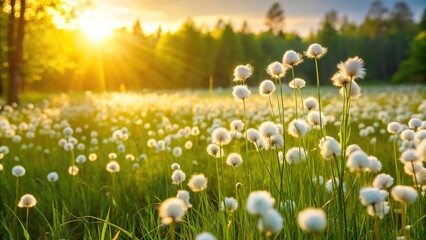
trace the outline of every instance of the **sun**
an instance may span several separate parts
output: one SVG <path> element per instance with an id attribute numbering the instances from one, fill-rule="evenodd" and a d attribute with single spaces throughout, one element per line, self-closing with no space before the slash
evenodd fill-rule
<path id="1" fill-rule="evenodd" d="M 104 19 L 102 19 L 93 14 L 88 13 L 79 17 L 78 22 L 79 29 L 86 34 L 89 39 L 94 42 L 100 42 L 112 36 L 113 27 L 110 25 L 108 20 Z"/>

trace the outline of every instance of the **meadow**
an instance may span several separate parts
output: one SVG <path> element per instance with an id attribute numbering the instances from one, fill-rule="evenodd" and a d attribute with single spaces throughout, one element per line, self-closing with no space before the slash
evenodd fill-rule
<path id="1" fill-rule="evenodd" d="M 275 62 L 267 67 L 272 80 L 250 89 L 245 84 L 251 80 L 251 66 L 241 65 L 235 69 L 235 85 L 232 89 L 156 92 L 118 92 L 52 95 L 48 97 L 26 96 L 20 106 L 3 105 L 0 114 L 0 239 L 281 239 L 422 239 L 426 236 L 425 199 L 426 170 L 422 161 L 426 161 L 426 88 L 422 86 L 362 86 L 365 70 L 361 59 L 351 58 L 339 65 L 338 72 L 326 86 L 306 86 L 303 80 L 297 78 L 297 64 L 310 64 L 315 67 L 313 60 L 298 61 L 300 56 L 290 54 L 283 64 Z M 321 57 L 314 55 L 315 63 Z"/>

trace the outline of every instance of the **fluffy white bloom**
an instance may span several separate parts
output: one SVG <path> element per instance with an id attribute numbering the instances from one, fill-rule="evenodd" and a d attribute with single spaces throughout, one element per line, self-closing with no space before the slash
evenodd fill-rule
<path id="1" fill-rule="evenodd" d="M 244 129 L 244 125 L 243 121 L 239 120 L 233 120 L 230 124 L 230 129 L 233 130 L 240 132 Z"/>
<path id="2" fill-rule="evenodd" d="M 219 127 L 214 130 L 212 134 L 212 142 L 218 145 L 226 145 L 231 141 L 231 137 L 229 131 L 222 127 Z"/>
<path id="3" fill-rule="evenodd" d="M 227 158 L 226 161 L 227 164 L 234 167 L 237 167 L 241 165 L 243 161 L 241 155 L 237 153 L 230 153 Z"/>
<path id="4" fill-rule="evenodd" d="M 179 170 L 180 169 L 180 165 L 178 163 L 174 163 L 171 165 L 171 169 L 174 170 Z"/>
<path id="5" fill-rule="evenodd" d="M 177 195 L 176 197 L 180 199 L 184 202 L 186 207 L 188 208 L 192 207 L 192 204 L 190 202 L 190 195 L 188 191 L 184 190 L 178 190 Z"/>
<path id="6" fill-rule="evenodd" d="M 79 170 L 80 169 L 76 166 L 70 166 L 68 169 L 68 173 L 72 176 L 74 176 L 78 174 Z"/>
<path id="7" fill-rule="evenodd" d="M 357 151 L 359 151 L 362 149 L 358 146 L 360 145 L 354 144 L 349 145 L 346 149 L 346 156 L 350 156 L 353 153 Z"/>
<path id="8" fill-rule="evenodd" d="M 268 121 L 264 122 L 259 126 L 259 131 L 260 135 L 264 138 L 269 138 L 275 135 L 278 135 L 278 128 L 275 123 Z"/>
<path id="9" fill-rule="evenodd" d="M 312 208 L 308 208 L 299 212 L 297 218 L 298 224 L 301 229 L 307 232 L 319 232 L 323 230 L 327 227 L 327 218 L 325 213 L 324 210 L 320 209 Z"/>
<path id="10" fill-rule="evenodd" d="M 326 188 L 327 192 L 332 193 L 333 191 L 338 189 L 340 184 L 340 180 L 337 178 L 335 178 L 334 182 L 333 179 L 329 179 L 326 183 Z M 343 192 L 346 192 L 346 186 L 344 182 L 342 186 L 343 188 Z"/>
<path id="11" fill-rule="evenodd" d="M 56 172 L 50 172 L 47 176 L 47 180 L 50 182 L 54 182 L 58 181 L 59 177 L 58 173 Z"/>
<path id="12" fill-rule="evenodd" d="M 320 145 L 320 152 L 322 157 L 327 160 L 332 159 L 341 155 L 341 148 L 339 142 L 337 142 L 334 138 L 330 138 L 326 140 L 321 144 Z"/>
<path id="13" fill-rule="evenodd" d="M 392 134 L 395 134 L 401 131 L 402 129 L 401 124 L 397 122 L 390 122 L 387 126 L 387 131 Z"/>
<path id="14" fill-rule="evenodd" d="M 251 142 L 255 142 L 261 138 L 259 131 L 255 129 L 251 128 L 249 130 L 248 128 L 246 135 L 247 135 L 247 139 Z"/>
<path id="15" fill-rule="evenodd" d="M 207 153 L 211 156 L 215 157 L 216 158 L 220 158 L 222 153 L 223 156 L 223 149 L 221 154 L 220 149 L 220 147 L 218 145 L 214 144 L 209 144 L 207 147 Z"/>
<path id="16" fill-rule="evenodd" d="M 415 132 L 414 131 L 410 129 L 406 129 L 401 132 L 400 138 L 403 140 L 410 141 L 414 140 L 415 136 Z"/>
<path id="17" fill-rule="evenodd" d="M 233 89 L 232 94 L 236 100 L 242 100 L 248 98 L 250 96 L 251 92 L 246 85 L 236 85 L 238 86 L 234 86 Z"/>
<path id="18" fill-rule="evenodd" d="M 264 141 L 268 143 L 267 148 L 268 149 L 276 149 L 281 148 L 284 144 L 284 140 L 282 136 L 280 135 L 274 135 L 268 139 L 264 139 L 266 140 Z"/>
<path id="19" fill-rule="evenodd" d="M 381 219 L 387 214 L 388 214 L 390 210 L 389 203 L 386 201 L 371 205 L 370 204 L 367 208 L 367 213 L 371 216 L 376 216 L 380 218 Z"/>
<path id="20" fill-rule="evenodd" d="M 305 161 L 306 159 L 305 149 L 304 148 L 294 147 L 290 149 L 289 149 L 286 154 L 285 156 L 286 160 L 289 164 L 296 164 L 302 161 Z"/>
<path id="21" fill-rule="evenodd" d="M 314 125 L 319 126 L 321 123 L 324 127 L 327 123 L 326 119 L 322 114 L 320 115 L 319 111 L 310 111 L 308 114 L 307 119 L 310 124 L 316 126 Z"/>
<path id="22" fill-rule="evenodd" d="M 385 201 L 387 196 L 387 192 L 374 187 L 365 187 L 360 190 L 359 195 L 361 202 L 364 206 L 377 204 L 378 203 Z"/>
<path id="23" fill-rule="evenodd" d="M 173 156 L 178 157 L 180 157 L 182 154 L 182 148 L 178 146 L 176 147 L 174 147 L 172 151 Z"/>
<path id="24" fill-rule="evenodd" d="M 351 171 L 363 171 L 367 169 L 370 165 L 370 162 L 368 158 L 368 155 L 362 151 L 357 151 L 349 155 L 346 165 L 350 170 Z"/>
<path id="25" fill-rule="evenodd" d="M 292 67 L 297 65 L 303 61 L 301 54 L 297 53 L 296 52 L 292 50 L 289 50 L 284 53 L 283 58 L 282 60 L 284 65 L 288 67 Z"/>
<path id="26" fill-rule="evenodd" d="M 191 189 L 193 192 L 197 192 L 202 191 L 207 188 L 208 179 L 206 178 L 204 174 L 195 174 L 197 175 L 192 175 L 191 179 L 189 180 L 188 185 Z"/>
<path id="27" fill-rule="evenodd" d="M 417 157 L 422 161 L 426 161 L 426 140 L 424 140 L 419 143 L 416 149 L 416 151 Z"/>
<path id="28" fill-rule="evenodd" d="M 35 197 L 33 195 L 29 194 L 26 194 L 22 196 L 17 206 L 21 208 L 27 208 L 34 207 L 36 205 L 37 201 Z"/>
<path id="29" fill-rule="evenodd" d="M 253 68 L 251 65 L 247 64 L 248 65 L 238 65 L 234 70 L 234 81 L 244 81 L 251 76 L 253 72 Z"/>
<path id="30" fill-rule="evenodd" d="M 274 206 L 275 200 L 268 191 L 254 191 L 249 194 L 246 207 L 248 212 L 252 214 L 262 214 L 266 212 Z"/>
<path id="31" fill-rule="evenodd" d="M 270 80 L 265 80 L 263 81 L 262 81 L 259 87 L 259 91 L 261 95 L 268 96 L 272 94 L 275 90 L 276 88 L 274 83 Z"/>
<path id="32" fill-rule="evenodd" d="M 266 71 L 271 77 L 276 78 L 280 78 L 284 76 L 286 72 L 286 70 L 283 64 L 277 61 L 275 61 L 267 66 Z"/>
<path id="33" fill-rule="evenodd" d="M 280 232 L 283 227 L 284 220 L 277 210 L 270 208 L 270 209 L 265 212 L 265 213 L 261 215 L 261 217 L 258 222 L 258 226 L 257 224 L 259 230 L 262 231 L 266 232 L 266 235 L 269 235 L 273 233 L 277 233 Z"/>
<path id="34" fill-rule="evenodd" d="M 408 186 L 397 185 L 392 189 L 391 194 L 395 201 L 402 202 L 400 203 L 406 204 L 410 204 L 414 203 L 414 202 L 418 196 L 418 194 L 416 190 L 412 187 Z"/>
<path id="35" fill-rule="evenodd" d="M 174 222 L 180 221 L 180 220 L 184 215 L 185 214 L 187 209 L 184 202 L 180 199 L 175 197 L 167 199 L 168 200 L 163 201 L 159 208 L 159 215 L 161 218 L 162 224 L 166 224 L 166 225 L 170 224 Z"/>
<path id="36" fill-rule="evenodd" d="M 404 163 L 408 163 L 413 162 L 419 160 L 417 154 L 415 150 L 411 149 L 406 149 L 402 154 L 400 158 L 400 161 Z"/>
<path id="37" fill-rule="evenodd" d="M 231 212 L 235 211 L 238 207 L 238 202 L 235 198 L 231 197 L 225 197 L 225 198 L 221 203 L 221 210 L 224 211 Z"/>
<path id="38" fill-rule="evenodd" d="M 331 79 L 334 86 L 341 87 L 346 86 L 350 81 L 351 83 L 351 79 L 349 78 L 341 72 L 339 71 L 333 75 Z"/>
<path id="39" fill-rule="evenodd" d="M 296 78 L 294 79 L 289 82 L 289 86 L 290 88 L 294 88 L 299 89 L 305 87 L 306 83 L 305 80 L 304 80 L 300 78 Z"/>
<path id="40" fill-rule="evenodd" d="M 384 189 L 388 188 L 393 184 L 394 180 L 390 175 L 382 173 L 376 176 L 373 181 L 373 186 L 380 189 Z"/>
<path id="41" fill-rule="evenodd" d="M 184 181 L 185 181 L 186 176 L 184 172 L 181 170 L 176 170 L 174 171 L 173 172 L 171 178 L 173 182 L 173 184 L 178 185 Z"/>
<path id="42" fill-rule="evenodd" d="M 110 161 L 106 166 L 106 169 L 108 172 L 115 173 L 120 171 L 120 166 L 118 162 L 114 161 Z"/>
<path id="43" fill-rule="evenodd" d="M 355 98 L 359 97 L 361 94 L 361 89 L 358 84 L 354 81 L 351 81 L 350 84 L 350 86 L 344 85 L 346 86 L 341 87 L 340 92 L 341 95 L 344 96 L 347 92 L 350 97 Z"/>
<path id="44" fill-rule="evenodd" d="M 408 124 L 411 129 L 416 129 L 422 126 L 422 120 L 418 118 L 412 118 L 410 119 Z"/>
<path id="45" fill-rule="evenodd" d="M 375 173 L 381 171 L 382 167 L 382 165 L 380 161 L 375 157 L 374 156 L 370 156 L 368 157 L 369 161 L 369 165 L 368 170 L 371 172 Z"/>
<path id="46" fill-rule="evenodd" d="M 415 135 L 415 139 L 416 143 L 421 143 L 425 138 L 426 140 L 426 130 L 422 129 L 424 130 L 421 130 L 417 131 Z"/>
<path id="47" fill-rule="evenodd" d="M 304 137 L 309 130 L 310 130 L 310 126 L 305 120 L 301 119 L 295 119 L 289 123 L 288 126 L 288 133 L 295 138 Z"/>
<path id="48" fill-rule="evenodd" d="M 204 233 L 201 233 L 198 235 L 197 236 L 195 239 L 196 240 L 216 240 L 216 238 L 211 234 L 207 232 L 202 232 Z"/>
<path id="49" fill-rule="evenodd" d="M 17 177 L 21 177 L 25 175 L 26 171 L 24 167 L 20 165 L 17 165 L 13 167 L 12 170 L 12 175 L 16 176 Z"/>
<path id="50" fill-rule="evenodd" d="M 337 66 L 341 73 L 350 78 L 354 80 L 358 78 L 364 78 L 366 73 L 365 70 L 364 66 L 364 62 L 361 58 L 357 57 L 353 57 L 355 58 L 348 58 L 343 64 L 343 62 L 337 65 Z"/>
<path id="51" fill-rule="evenodd" d="M 313 110 L 317 110 L 318 108 L 318 102 L 316 98 L 312 97 L 309 97 L 304 100 L 304 104 L 305 108 L 309 111 Z"/>
<path id="52" fill-rule="evenodd" d="M 404 172 L 409 175 L 412 176 L 416 173 L 422 170 L 423 169 L 423 165 L 422 162 L 418 161 L 413 161 L 415 162 L 412 162 L 404 164 Z"/>
<path id="53" fill-rule="evenodd" d="M 318 59 L 324 56 L 327 52 L 327 48 L 322 47 L 320 44 L 315 43 L 310 45 L 305 53 L 308 58 L 316 58 Z"/>
<path id="54" fill-rule="evenodd" d="M 79 155 L 77 156 L 75 161 L 77 162 L 75 163 L 82 163 L 86 162 L 86 156 L 84 155 Z"/>

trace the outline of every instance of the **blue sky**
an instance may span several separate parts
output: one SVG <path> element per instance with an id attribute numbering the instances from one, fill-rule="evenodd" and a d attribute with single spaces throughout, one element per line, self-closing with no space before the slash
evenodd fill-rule
<path id="1" fill-rule="evenodd" d="M 199 24 L 203 24 L 209 26 L 213 26 L 219 16 L 225 20 L 231 19 L 235 27 L 239 28 L 243 20 L 247 20 L 252 31 L 260 31 L 264 29 L 264 17 L 267 11 L 274 2 L 279 2 L 285 12 L 286 22 L 286 29 L 289 31 L 294 31 L 305 36 L 312 29 L 316 28 L 326 12 L 333 9 L 337 10 L 342 15 L 347 15 L 350 21 L 361 22 L 364 18 L 373 0 L 283 0 L 279 1 L 269 0 L 92 0 L 94 7 L 93 12 L 97 17 L 109 20 L 110 25 L 119 26 L 131 26 L 135 19 L 139 18 L 145 28 L 149 31 L 154 31 L 160 23 L 166 29 L 174 30 L 184 21 L 189 17 L 193 19 Z M 406 0 L 413 13 L 417 22 L 426 6 L 426 0 Z M 383 4 L 391 9 L 394 4 L 397 0 L 382 0 Z"/>

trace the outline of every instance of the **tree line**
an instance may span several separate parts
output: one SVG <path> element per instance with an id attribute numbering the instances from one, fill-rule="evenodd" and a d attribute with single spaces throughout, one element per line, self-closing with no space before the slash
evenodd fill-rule
<path id="1" fill-rule="evenodd" d="M 14 27 L 15 33 L 0 31 L 0 60 L 1 94 L 5 95 L 13 82 L 11 68 L 18 67 L 19 91 L 27 90 L 48 91 L 89 90 L 118 90 L 122 89 L 139 90 L 145 88 L 190 88 L 227 87 L 232 85 L 232 71 L 237 64 L 251 64 L 255 70 L 250 84 L 255 85 L 268 77 L 264 69 L 271 62 L 280 61 L 284 52 L 290 49 L 303 53 L 309 44 L 316 42 L 328 48 L 328 53 L 320 62 L 322 84 L 328 82 L 336 69 L 335 65 L 348 57 L 358 55 L 366 61 L 367 79 L 373 82 L 426 82 L 426 60 L 425 55 L 426 27 L 426 8 L 419 23 L 414 22 L 412 11 L 404 1 L 396 2 L 391 9 L 386 8 L 381 1 L 375 0 L 371 5 L 362 23 L 358 24 L 351 22 L 335 10 L 327 12 L 322 19 L 316 32 L 311 32 L 308 37 L 302 38 L 298 34 L 285 31 L 285 10 L 276 2 L 265 15 L 265 24 L 269 30 L 253 34 L 248 23 L 244 22 L 241 26 L 235 26 L 231 21 L 219 19 L 213 29 L 198 25 L 189 18 L 176 32 L 163 32 L 160 27 L 155 34 L 145 34 L 138 19 L 131 29 L 117 29 L 111 38 L 101 43 L 90 43 L 80 31 L 69 31 L 57 29 L 47 14 L 29 19 L 25 19 L 25 34 L 20 61 L 15 61 L 10 54 L 19 50 L 10 40 L 11 36 L 20 38 L 19 27 Z M 313 65 L 308 63 L 299 66 L 296 74 L 313 84 L 315 75 Z M 19 16 L 12 16 L 5 9 L 0 16 L 0 29 L 7 29 L 12 20 L 21 25 Z M 3 7 L 11 2 L 2 0 Z"/>

